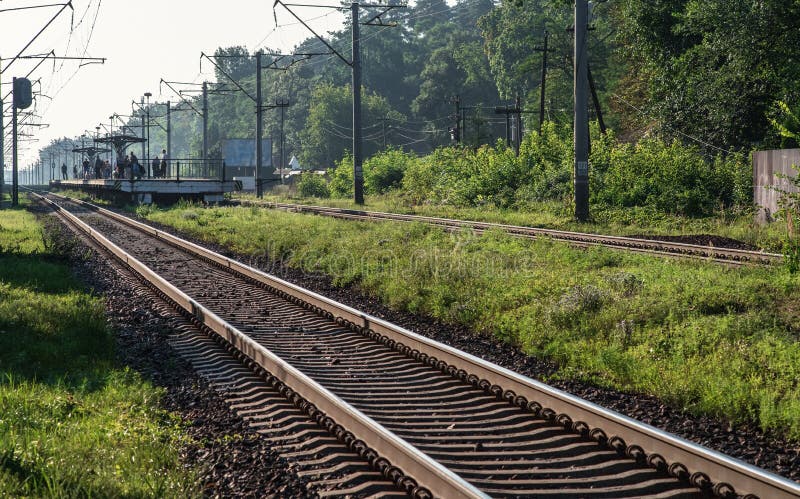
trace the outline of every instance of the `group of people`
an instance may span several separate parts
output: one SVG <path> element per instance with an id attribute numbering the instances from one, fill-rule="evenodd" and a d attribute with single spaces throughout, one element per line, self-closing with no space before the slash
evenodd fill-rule
<path id="1" fill-rule="evenodd" d="M 105 179 L 109 178 L 122 179 L 135 179 L 139 180 L 145 175 L 146 171 L 145 167 L 141 165 L 136 155 L 132 151 L 118 160 L 112 171 L 109 161 L 101 160 L 99 156 L 95 159 L 93 171 L 89 159 L 84 159 L 82 166 L 82 177 L 84 180 L 93 179 Z M 169 158 L 164 148 L 161 155 L 153 159 L 151 165 L 151 174 L 152 178 L 166 178 L 168 173 L 168 162 Z M 67 167 L 65 163 L 61 167 L 62 178 L 67 181 Z M 77 166 L 73 166 L 73 175 L 75 179 L 79 178 L 79 174 Z"/>
<path id="2" fill-rule="evenodd" d="M 97 157 L 94 163 L 94 169 L 88 159 L 84 159 L 82 166 L 82 177 L 84 180 L 93 179 L 111 178 L 112 174 L 112 170 L 109 161 L 104 161 Z M 62 167 L 62 175 L 66 180 L 66 166 L 65 163 Z M 78 179 L 78 173 L 76 165 L 73 169 L 73 175 Z"/>

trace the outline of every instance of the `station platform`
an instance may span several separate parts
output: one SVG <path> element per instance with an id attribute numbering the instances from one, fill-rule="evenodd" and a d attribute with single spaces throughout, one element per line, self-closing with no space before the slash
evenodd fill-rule
<path id="1" fill-rule="evenodd" d="M 50 181 L 50 188 L 73 189 L 91 192 L 100 197 L 124 203 L 132 202 L 137 204 L 164 203 L 176 202 L 180 199 L 213 203 L 223 201 L 225 193 L 237 191 L 242 189 L 242 182 L 233 180 L 223 181 L 216 179 L 185 178 L 177 179 L 143 179 L 137 180 L 124 179 L 56 180 Z"/>

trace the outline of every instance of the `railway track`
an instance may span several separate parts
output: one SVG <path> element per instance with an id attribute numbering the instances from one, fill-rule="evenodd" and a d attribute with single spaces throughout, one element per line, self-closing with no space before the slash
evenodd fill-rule
<path id="1" fill-rule="evenodd" d="M 576 246 L 603 246 L 654 255 L 701 259 L 732 265 L 753 264 L 770 264 L 783 262 L 783 255 L 773 253 L 672 242 L 619 236 L 614 236 L 547 229 L 513 225 L 403 214 L 335 208 L 320 206 L 270 202 L 236 201 L 244 205 L 251 205 L 302 213 L 309 213 L 343 219 L 367 221 L 378 221 L 382 220 L 425 223 L 453 230 L 468 228 L 479 233 L 489 230 L 502 230 L 514 236 L 534 239 L 543 237 L 566 242 Z"/>
<path id="2" fill-rule="evenodd" d="M 59 214 L 129 266 L 163 297 L 213 336 L 248 367 L 242 376 L 260 376 L 309 419 L 293 439 L 302 445 L 304 431 L 311 439 L 322 438 L 321 429 L 328 432 L 328 441 L 343 443 L 352 455 L 371 466 L 372 472 L 413 497 L 700 497 L 711 494 L 723 497 L 776 498 L 800 496 L 800 485 L 676 437 L 305 290 L 159 230 L 83 202 L 62 200 L 61 205 L 48 201 Z M 239 398 L 252 416 L 259 407 L 258 399 L 246 393 Z M 218 371 L 214 361 L 204 361 L 200 350 L 194 361 Z M 274 415 L 254 418 L 269 427 L 274 424 Z M 379 488 L 375 496 L 396 494 Z"/>

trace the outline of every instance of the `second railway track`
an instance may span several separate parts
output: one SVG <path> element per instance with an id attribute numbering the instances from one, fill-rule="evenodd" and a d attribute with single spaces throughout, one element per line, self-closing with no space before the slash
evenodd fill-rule
<path id="1" fill-rule="evenodd" d="M 284 395 L 412 496 L 463 497 L 690 497 L 714 494 L 724 497 L 798 497 L 799 485 L 673 436 L 315 294 L 150 227 L 76 200 L 66 217 L 132 267 L 157 290 L 236 349 L 253 370 L 279 380 Z"/>
<path id="2" fill-rule="evenodd" d="M 752 264 L 769 264 L 778 263 L 783 260 L 783 256 L 775 253 L 664 241 L 644 238 L 605 235 L 494 223 L 405 214 L 347 209 L 287 203 L 237 201 L 245 205 L 251 205 L 302 213 L 308 213 L 343 219 L 367 221 L 393 221 L 425 223 L 441 227 L 447 230 L 458 230 L 466 228 L 479 232 L 493 229 L 501 230 L 518 237 L 531 238 L 544 237 L 567 242 L 576 246 L 601 246 L 662 256 L 703 259 L 731 265 Z"/>

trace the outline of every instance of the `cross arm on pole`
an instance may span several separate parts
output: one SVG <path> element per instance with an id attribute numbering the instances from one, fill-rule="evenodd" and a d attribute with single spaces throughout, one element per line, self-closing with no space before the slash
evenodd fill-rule
<path id="1" fill-rule="evenodd" d="M 200 116 L 204 115 L 200 111 L 195 108 L 190 101 L 183 97 L 183 95 L 172 86 L 171 83 L 167 81 L 162 78 L 160 81 L 159 85 L 164 84 L 166 85 L 185 103 L 197 114 Z"/>
<path id="2" fill-rule="evenodd" d="M 27 78 L 41 66 L 45 61 L 49 57 L 55 57 L 55 51 L 51 50 L 48 54 L 44 55 L 40 61 L 26 74 L 25 78 Z M 1 100 L 4 101 L 11 95 L 12 91 L 13 90 L 9 90 L 2 98 Z"/>
<path id="3" fill-rule="evenodd" d="M 62 5 L 62 7 L 45 25 L 20 51 L 11 61 L 4 69 L 0 70 L 0 74 L 1 74 L 10 68 L 13 64 L 30 46 L 52 23 L 55 19 L 59 17 L 62 12 L 68 7 L 74 11 L 74 7 L 72 5 L 72 0 L 64 4 L 55 4 L 58 5 Z"/>
<path id="4" fill-rule="evenodd" d="M 254 97 L 245 89 L 231 76 L 210 57 L 203 52 L 201 52 L 200 62 L 201 64 L 201 71 L 202 69 L 202 59 L 205 58 L 227 78 L 240 90 L 252 100 L 254 101 L 258 100 Z M 258 53 L 256 56 L 259 57 Z"/>
<path id="5" fill-rule="evenodd" d="M 282 6 L 309 31 L 333 53 L 349 66 L 354 64 L 346 58 L 323 38 L 318 34 L 302 19 L 289 8 L 290 5 L 301 6 L 298 4 L 287 4 L 280 0 L 275 0 L 273 7 L 273 14 L 275 11 L 275 7 L 280 4 Z M 330 7 L 331 8 L 341 9 L 341 6 Z"/>
<path id="6" fill-rule="evenodd" d="M 406 5 L 377 5 L 363 4 L 362 7 L 378 7 L 383 9 L 383 10 L 368 20 L 360 24 L 372 26 L 395 27 L 398 25 L 397 22 L 391 21 L 387 23 L 384 23 L 382 16 L 386 14 L 392 10 L 398 8 L 406 8 Z"/>

